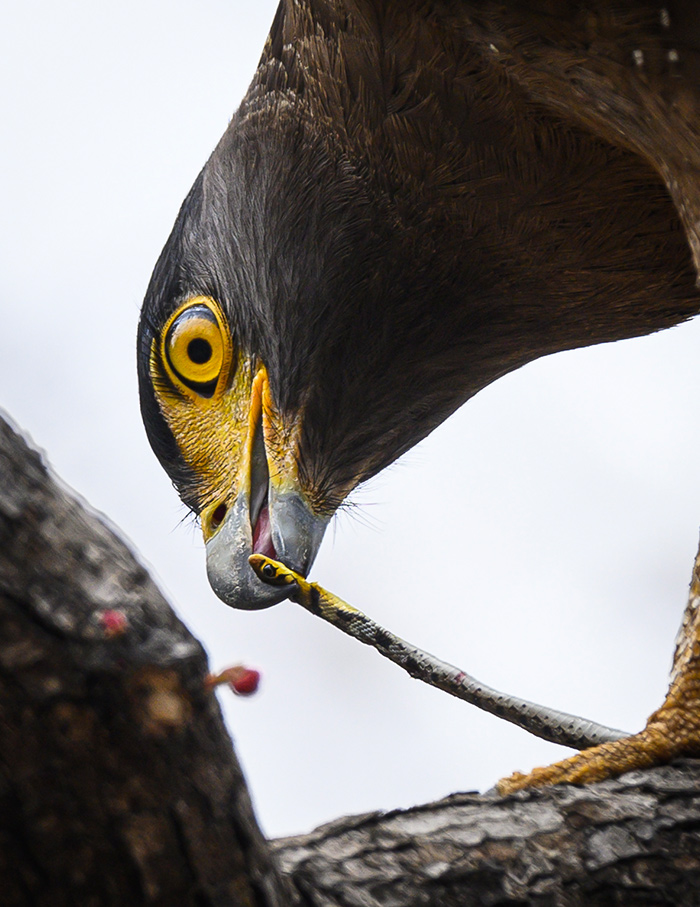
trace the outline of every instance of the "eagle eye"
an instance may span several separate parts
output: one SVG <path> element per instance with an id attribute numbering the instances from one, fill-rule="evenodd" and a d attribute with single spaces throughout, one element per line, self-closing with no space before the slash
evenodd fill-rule
<path id="1" fill-rule="evenodd" d="M 176 384 L 183 385 L 202 397 L 212 397 L 220 383 L 221 375 L 226 379 L 231 359 L 230 338 L 225 328 L 222 315 L 212 299 L 197 296 L 175 312 L 166 325 L 162 335 L 162 357 L 170 376 Z"/>

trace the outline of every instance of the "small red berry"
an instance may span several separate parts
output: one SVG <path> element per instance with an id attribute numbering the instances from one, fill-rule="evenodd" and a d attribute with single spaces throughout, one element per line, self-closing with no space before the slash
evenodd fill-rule
<path id="1" fill-rule="evenodd" d="M 100 616 L 100 622 L 105 636 L 109 638 L 121 635 L 126 632 L 128 624 L 128 619 L 122 610 L 104 610 Z"/>
<path id="2" fill-rule="evenodd" d="M 235 665 L 224 670 L 217 674 L 209 674 L 205 679 L 205 687 L 210 690 L 222 684 L 228 684 L 234 693 L 241 695 L 250 695 L 256 692 L 258 688 L 260 679 L 260 673 L 256 670 L 240 665 Z"/>
<path id="3" fill-rule="evenodd" d="M 237 678 L 230 681 L 230 685 L 235 694 L 242 695 L 250 695 L 256 692 L 258 688 L 260 679 L 260 674 L 257 670 L 244 668 L 241 673 Z"/>

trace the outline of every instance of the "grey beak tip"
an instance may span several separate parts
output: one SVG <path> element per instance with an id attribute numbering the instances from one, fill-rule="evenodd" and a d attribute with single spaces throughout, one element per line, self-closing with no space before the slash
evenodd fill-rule
<path id="1" fill-rule="evenodd" d="M 252 534 L 247 496 L 241 494 L 230 509 L 217 532 L 206 544 L 208 579 L 213 590 L 220 599 L 232 607 L 245 610 L 257 610 L 267 608 L 288 598 L 293 589 L 289 586 L 276 587 L 263 583 L 256 575 L 248 561 L 252 553 Z M 329 519 L 315 516 L 299 496 L 289 493 L 277 496 L 271 488 L 269 506 L 272 528 L 272 539 L 278 559 L 297 572 L 306 575 L 318 551 Z"/>

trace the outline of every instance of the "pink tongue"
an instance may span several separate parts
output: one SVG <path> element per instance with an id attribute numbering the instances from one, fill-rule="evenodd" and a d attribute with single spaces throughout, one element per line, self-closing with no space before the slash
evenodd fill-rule
<path id="1" fill-rule="evenodd" d="M 276 560 L 277 554 L 273 545 L 271 535 L 271 530 L 268 505 L 266 504 L 262 507 L 255 526 L 253 536 L 253 543 L 252 547 L 253 553 L 259 553 Z"/>

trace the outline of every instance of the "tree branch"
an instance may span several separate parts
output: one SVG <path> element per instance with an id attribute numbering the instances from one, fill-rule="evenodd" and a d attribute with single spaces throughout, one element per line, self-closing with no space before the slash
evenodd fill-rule
<path id="1" fill-rule="evenodd" d="M 214 696 L 205 692 L 206 656 L 128 549 L 96 515 L 86 510 L 51 478 L 41 460 L 4 422 L 0 422 L 0 805 L 0 901 L 4 904 L 110 904 L 247 905 L 281 907 L 289 903 L 254 817 L 245 784 Z M 117 613 L 124 631 L 116 634 L 109 619 Z"/>
<path id="2" fill-rule="evenodd" d="M 404 811 L 343 819 L 301 838 L 265 843 L 253 815 L 248 794 L 214 696 L 205 689 L 206 660 L 202 649 L 171 610 L 142 566 L 107 526 L 53 480 L 38 454 L 0 419 L 0 903 L 4 905 L 210 907 L 439 907 L 482 905 L 700 904 L 700 763 L 690 761 L 583 788 L 565 786 L 502 797 L 460 793 L 441 802 Z"/>
<path id="3" fill-rule="evenodd" d="M 557 905 L 563 907 L 606 905 L 698 905 L 700 896 L 700 761 L 687 759 L 672 766 L 628 774 L 619 779 L 585 787 L 564 786 L 518 793 L 502 799 L 495 794 L 456 794 L 439 802 L 403 811 L 363 816 L 322 827 L 308 836 L 272 842 L 284 873 L 290 875 L 308 907 L 413 907 L 487 907 L 491 905 Z"/>

